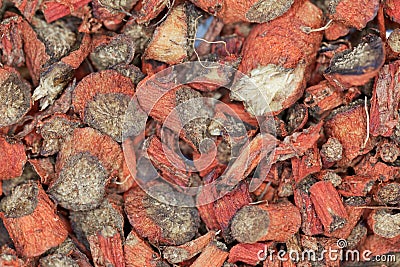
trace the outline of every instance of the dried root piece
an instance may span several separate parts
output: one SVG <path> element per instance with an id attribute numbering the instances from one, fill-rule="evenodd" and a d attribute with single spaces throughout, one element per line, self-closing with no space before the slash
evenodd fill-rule
<path id="1" fill-rule="evenodd" d="M 350 28 L 340 22 L 337 22 L 335 21 L 325 30 L 324 35 L 327 40 L 336 40 L 343 36 L 347 35 L 350 31 Z"/>
<path id="2" fill-rule="evenodd" d="M 400 150 L 398 146 L 399 145 L 394 144 L 396 143 L 384 141 L 378 145 L 378 149 L 379 156 L 382 160 L 383 161 L 389 163 L 393 163 L 396 161 L 400 154 Z"/>
<path id="3" fill-rule="evenodd" d="M 63 114 L 55 114 L 55 115 L 43 121 L 38 124 L 38 130 L 42 137 L 43 137 L 43 141 L 40 153 L 44 156 L 54 155 L 60 151 L 63 142 L 71 136 L 75 128 L 76 128 L 80 125 L 80 121 L 76 119 L 71 118 Z"/>
<path id="4" fill-rule="evenodd" d="M 8 267 L 8 266 L 13 267 L 15 267 L 24 266 L 25 262 L 22 259 L 18 258 L 17 253 L 12 249 L 8 246 L 4 246 L 0 247 L 0 265 Z"/>
<path id="5" fill-rule="evenodd" d="M 216 241 L 212 241 L 204 250 L 200 255 L 193 263 L 190 267 L 201 267 L 206 266 L 212 263 L 213 267 L 221 267 L 223 266 L 225 261 L 229 254 L 227 251 L 227 248 L 225 244 L 221 242 Z"/>
<path id="6" fill-rule="evenodd" d="M 344 226 L 344 227 L 338 229 L 332 232 L 328 231 L 325 231 L 324 235 L 332 237 L 340 238 L 345 239 L 349 238 L 352 233 L 357 230 L 355 228 L 360 219 L 364 212 L 364 209 L 358 207 L 367 205 L 369 202 L 369 198 L 355 197 L 350 197 L 343 201 L 346 211 L 348 215 L 348 219 Z"/>
<path id="7" fill-rule="evenodd" d="M 168 64 L 175 64 L 183 62 L 188 57 L 189 43 L 189 31 L 190 15 L 188 15 L 187 10 L 190 6 L 183 4 L 173 8 L 167 18 L 154 32 L 153 36 L 148 45 L 144 55 L 144 59 L 151 59 L 167 63 Z"/>
<path id="8" fill-rule="evenodd" d="M 61 1 L 57 0 L 47 0 L 42 3 L 41 8 L 47 23 L 50 23 L 65 16 L 69 15 L 73 11 L 78 9 L 84 6 L 90 2 L 90 0 L 65 0 Z"/>
<path id="9" fill-rule="evenodd" d="M 386 44 L 387 52 L 386 50 L 387 55 L 386 56 L 387 60 L 396 59 L 399 57 L 400 53 L 400 29 L 398 28 L 396 29 L 394 29 L 387 40 Z"/>
<path id="10" fill-rule="evenodd" d="M 400 8 L 399 1 L 397 0 L 386 0 L 384 3 L 384 7 L 386 15 L 389 16 L 390 19 L 398 23 L 400 23 Z"/>
<path id="11" fill-rule="evenodd" d="M 132 39 L 136 41 L 134 42 L 135 48 L 135 54 L 138 55 L 142 55 L 144 52 L 146 48 L 148 43 L 152 36 L 154 31 L 154 28 L 150 28 L 143 25 L 138 24 L 133 20 L 129 20 L 123 27 L 121 32 L 126 35 L 130 37 Z"/>
<path id="12" fill-rule="evenodd" d="M 95 234 L 88 237 L 91 253 L 95 267 L 100 267 L 113 266 L 118 267 L 125 267 L 125 261 L 122 246 L 121 236 L 118 230 L 111 226 L 105 226 L 103 229 Z"/>
<path id="13" fill-rule="evenodd" d="M 55 266 L 64 267 L 70 266 L 71 267 L 80 267 L 80 266 L 75 260 L 70 257 L 66 255 L 58 254 L 52 254 L 50 255 L 49 255 L 40 259 L 39 264 L 40 262 L 40 267 L 51 267 Z"/>
<path id="14" fill-rule="evenodd" d="M 322 32 L 315 32 L 307 34 L 301 30 L 301 27 L 307 26 L 313 28 L 317 28 L 321 26 L 322 22 L 322 12 L 315 6 L 309 2 L 305 2 L 296 12 L 289 12 L 282 16 L 268 23 L 257 25 L 252 29 L 244 44 L 242 53 L 244 57 L 238 69 L 245 74 L 249 75 L 251 79 L 243 78 L 236 82 L 233 86 L 231 94 L 231 98 L 235 100 L 244 101 L 247 111 L 253 115 L 261 116 L 269 112 L 277 113 L 289 107 L 301 97 L 305 88 L 306 82 L 310 76 L 311 65 L 314 63 L 317 52 L 322 36 Z M 256 86 L 248 86 L 254 82 Z M 270 108 L 268 111 L 268 104 Z"/>
<path id="15" fill-rule="evenodd" d="M 131 15 L 129 12 L 138 1 L 138 0 L 113 1 L 113 0 L 92 0 L 93 13 L 94 17 L 99 20 L 103 23 L 105 27 L 111 30 L 117 30 L 120 26 L 122 24 L 123 20 L 126 15 Z"/>
<path id="16" fill-rule="evenodd" d="M 293 132 L 301 130 L 307 122 L 308 120 L 308 109 L 305 105 L 301 104 L 295 104 L 295 105 L 290 108 L 289 108 L 287 116 L 287 126 L 288 134 L 292 134 Z"/>
<path id="17" fill-rule="evenodd" d="M 89 246 L 88 238 L 93 235 L 104 229 L 104 227 L 110 226 L 118 230 L 119 234 L 123 237 L 123 229 L 124 219 L 119 208 L 115 205 L 111 203 L 108 199 L 105 199 L 98 208 L 86 211 L 70 211 L 70 217 L 72 228 L 76 235 L 79 241 L 83 242 L 88 249 Z"/>
<path id="18" fill-rule="evenodd" d="M 133 39 L 124 34 L 120 34 L 115 36 L 111 38 L 107 38 L 106 36 L 98 37 L 99 38 L 104 38 L 100 45 L 98 45 L 90 55 L 90 59 L 94 66 L 99 70 L 103 70 L 108 69 L 115 66 L 119 64 L 129 64 L 133 60 L 135 51 Z"/>
<path id="19" fill-rule="evenodd" d="M 117 71 L 126 77 L 130 78 L 135 85 L 137 85 L 145 76 L 140 69 L 134 65 L 130 64 L 119 64 L 111 68 Z"/>
<path id="20" fill-rule="evenodd" d="M 378 180 L 381 181 L 386 182 L 400 176 L 400 168 L 395 166 L 388 165 L 383 162 L 379 161 L 377 157 L 373 157 L 368 155 L 363 158 L 361 162 L 357 164 L 354 168 L 357 175 L 369 177 L 374 180 Z"/>
<path id="21" fill-rule="evenodd" d="M 226 23 L 242 22 L 263 23 L 273 20 L 287 12 L 291 7 L 294 9 L 304 2 L 303 0 L 259 0 L 243 1 L 225 0 L 221 1 L 213 0 L 191 0 L 194 4 L 209 13 L 222 19 Z"/>
<path id="22" fill-rule="evenodd" d="M 10 142 L 5 138 L 0 135 L 0 146 L 1 150 L 0 157 L 0 162 L 2 162 L 0 169 L 0 180 L 4 180 L 14 178 L 22 175 L 25 164 L 27 160 L 27 157 L 25 152 L 25 148 L 23 144 L 18 142 L 12 143 L 14 142 Z"/>
<path id="23" fill-rule="evenodd" d="M 14 16 L 4 19 L 0 25 L 0 33 L 1 35 L 0 48 L 2 52 L 1 58 L 1 62 L 5 65 L 9 66 L 18 67 L 22 66 L 25 62 L 25 57 L 24 46 L 22 37 L 20 33 L 19 24 L 22 20 L 22 17 L 18 16 Z"/>
<path id="24" fill-rule="evenodd" d="M 74 48 L 79 45 L 78 49 L 71 51 L 59 61 L 42 70 L 40 77 L 39 86 L 35 90 L 32 97 L 34 101 L 41 99 L 40 100 L 40 106 L 42 111 L 54 103 L 59 94 L 63 91 L 66 86 L 74 77 L 74 70 L 78 68 L 89 53 L 91 48 L 91 39 L 90 35 L 86 34 L 77 39 L 79 40 L 74 44 Z"/>
<path id="25" fill-rule="evenodd" d="M 215 238 L 215 231 L 210 231 L 206 234 L 196 239 L 179 246 L 167 246 L 163 251 L 163 256 L 170 264 L 175 264 L 187 261 L 203 251 L 206 246 Z"/>
<path id="26" fill-rule="evenodd" d="M 237 187 L 213 203 L 213 211 L 219 224 L 221 231 L 222 229 L 222 234 L 225 240 L 230 243 L 232 240 L 230 229 L 230 225 L 233 217 L 234 217 L 238 210 L 247 205 L 252 201 L 250 195 L 248 185 L 247 183 L 240 183 Z"/>
<path id="27" fill-rule="evenodd" d="M 268 245 L 263 243 L 257 243 L 251 244 L 239 243 L 231 248 L 229 252 L 229 256 L 228 261 L 229 263 L 233 263 L 242 262 L 248 264 L 252 266 L 256 266 L 260 261 L 260 251 L 264 251 Z"/>
<path id="28" fill-rule="evenodd" d="M 173 80 L 166 82 L 150 77 L 144 79 L 138 86 L 136 95 L 141 108 L 156 120 L 164 124 L 164 126 L 172 130 L 177 134 L 193 148 L 198 151 L 200 144 L 203 139 L 208 137 L 207 132 L 207 125 L 210 123 L 208 118 L 212 117 L 213 112 L 210 106 L 207 106 L 201 94 L 197 91 L 186 86 L 176 87 Z"/>
<path id="29" fill-rule="evenodd" d="M 361 243 L 360 248 L 361 251 L 366 251 L 368 250 L 372 252 L 372 256 L 381 255 L 389 253 L 400 252 L 400 242 L 395 243 L 391 242 L 387 239 L 375 234 L 373 235 L 368 235 L 364 242 Z"/>
<path id="30" fill-rule="evenodd" d="M 35 171 L 40 177 L 40 182 L 43 184 L 48 185 L 54 180 L 56 176 L 54 168 L 54 165 L 51 158 L 48 157 L 46 158 L 29 159 L 29 162 L 32 166 Z"/>
<path id="31" fill-rule="evenodd" d="M 327 142 L 322 145 L 322 148 L 320 152 L 323 160 L 324 162 L 331 163 L 336 162 L 342 159 L 343 149 L 343 147 L 339 140 L 333 137 L 332 137 L 327 140 Z"/>
<path id="32" fill-rule="evenodd" d="M 34 17 L 32 21 L 33 28 L 37 34 L 38 38 L 42 41 L 46 48 L 46 51 L 50 56 L 52 60 L 56 60 L 60 59 L 68 54 L 71 50 L 77 39 L 77 37 L 75 33 L 69 29 L 65 23 L 61 21 L 58 21 L 51 24 L 46 23 L 45 21 L 38 18 Z"/>
<path id="33" fill-rule="evenodd" d="M 311 176 L 304 178 L 301 182 L 297 183 L 294 189 L 294 200 L 297 207 L 299 208 L 302 220 L 301 228 L 303 232 L 307 235 L 317 235 L 323 233 L 323 226 L 321 222 L 316 213 L 314 204 L 312 202 L 310 194 L 310 190 L 311 186 L 315 184 L 317 180 Z"/>
<path id="34" fill-rule="evenodd" d="M 64 224 L 55 213 L 55 206 L 50 200 L 40 185 L 33 182 L 20 185 L 15 188 L 10 196 L 4 197 L 0 203 L 0 216 L 7 230 L 14 242 L 17 252 L 24 257 L 33 257 L 41 255 L 47 250 L 60 244 L 66 239 L 68 233 Z"/>
<path id="35" fill-rule="evenodd" d="M 272 204 L 268 205 L 262 204 L 245 206 L 238 211 L 233 218 L 231 225 L 231 233 L 233 238 L 242 243 L 254 243 L 260 241 L 270 240 L 282 242 L 286 242 L 290 238 L 299 230 L 301 223 L 301 218 L 299 210 L 293 205 L 289 203 L 281 203 L 279 204 Z"/>
<path id="36" fill-rule="evenodd" d="M 4 67 L 0 69 L 0 114 L 2 114 L 0 117 L 0 128 L 6 126 L 18 123 L 31 107 L 31 90 L 30 86 L 26 81 L 22 79 L 18 72 L 14 69 L 10 67 Z"/>
<path id="37" fill-rule="evenodd" d="M 117 141 L 121 143 L 124 118 L 130 101 L 134 93 L 134 85 L 130 79 L 113 70 L 106 70 L 88 75 L 78 84 L 73 93 L 72 105 L 83 121 L 92 127 L 110 136 Z"/>
<path id="38" fill-rule="evenodd" d="M 127 237 L 124 244 L 125 266 L 128 267 L 140 267 L 144 266 L 153 267 L 168 267 L 169 265 L 161 259 L 160 255 L 156 252 L 143 240 L 132 230 Z"/>
<path id="39" fill-rule="evenodd" d="M 393 63 L 383 66 L 378 75 L 373 91 L 373 95 L 371 100 L 370 119 L 370 131 L 371 135 L 376 136 L 380 135 L 383 136 L 388 137 L 392 135 L 399 118 L 398 110 L 400 98 L 400 93 L 398 88 L 400 87 L 400 61 L 395 61 Z"/>
<path id="40" fill-rule="evenodd" d="M 324 181 L 320 181 L 311 186 L 309 190 L 311 194 L 311 200 L 314 205 L 316 213 L 324 226 L 325 231 L 332 232 L 338 229 L 343 228 L 347 221 L 348 217 L 346 210 L 340 197 L 338 193 L 334 187 L 331 182 Z"/>
<path id="41" fill-rule="evenodd" d="M 72 79 L 73 77 L 73 69 L 68 65 L 62 62 L 57 62 L 41 73 L 39 86 L 36 88 L 32 97 L 34 101 L 41 99 L 40 104 L 42 110 L 51 105 L 59 94 Z"/>
<path id="42" fill-rule="evenodd" d="M 314 147 L 307 150 L 301 158 L 294 157 L 291 159 L 292 165 L 293 178 L 295 182 L 299 182 L 300 181 L 304 178 L 311 174 L 319 172 L 321 170 L 322 166 L 320 155 L 317 146 L 315 145 Z"/>
<path id="43" fill-rule="evenodd" d="M 136 4 L 135 11 L 137 12 L 134 17 L 135 21 L 139 24 L 144 24 L 149 22 L 153 19 L 157 17 L 164 9 L 166 7 L 168 7 L 168 9 L 171 9 L 173 5 L 174 1 L 170 0 L 147 0 L 145 1 L 140 1 L 137 6 Z"/>
<path id="44" fill-rule="evenodd" d="M 171 149 L 167 148 L 167 145 L 162 143 L 157 137 L 152 137 L 147 140 L 148 144 L 146 150 L 147 156 L 151 161 L 165 181 L 167 181 L 173 184 L 186 187 L 189 186 L 191 173 L 194 170 L 190 171 L 191 170 L 186 171 L 186 166 L 183 158 L 177 154 Z"/>
<path id="45" fill-rule="evenodd" d="M 325 132 L 329 138 L 334 138 L 338 140 L 342 146 L 342 159 L 337 163 L 342 166 L 346 165 L 358 156 L 367 153 L 372 147 L 372 139 L 368 137 L 367 126 L 367 120 L 366 113 L 363 101 L 356 101 L 347 106 L 341 107 L 334 111 L 325 123 Z M 368 143 L 365 143 L 366 139 Z"/>
<path id="46" fill-rule="evenodd" d="M 385 205 L 398 205 L 400 202 L 400 184 L 395 182 L 391 183 L 380 185 L 374 197 L 376 201 Z"/>
<path id="47" fill-rule="evenodd" d="M 65 163 L 55 182 L 50 185 L 49 193 L 57 202 L 61 206 L 73 210 L 87 210 L 95 208 L 100 204 L 104 197 L 105 193 L 105 187 L 108 181 L 108 177 L 107 172 L 97 158 L 88 153 L 77 153 L 76 155 L 69 157 L 68 161 Z"/>
<path id="48" fill-rule="evenodd" d="M 329 257 L 328 254 L 323 252 L 330 249 L 335 250 L 339 250 L 340 249 L 338 245 L 336 240 L 332 238 L 317 237 L 313 237 L 304 235 L 301 235 L 300 240 L 300 244 L 304 251 L 315 251 L 315 257 L 313 256 L 310 257 L 310 265 L 311 265 L 319 261 L 323 261 L 325 265 L 332 266 L 340 266 L 340 257 Z M 296 266 L 294 262 L 292 266 Z"/>
<path id="49" fill-rule="evenodd" d="M 34 85 L 37 86 L 39 82 L 40 76 L 42 69 L 45 65 L 51 58 L 46 49 L 45 45 L 39 38 L 39 34 L 35 32 L 28 22 L 21 20 L 18 24 L 19 33 L 22 37 L 24 44 L 23 50 L 25 54 L 26 65 L 28 69 Z M 49 28 L 48 31 L 55 30 L 54 28 Z"/>
<path id="50" fill-rule="evenodd" d="M 340 91 L 335 89 L 334 87 L 330 85 L 328 81 L 324 80 L 318 84 L 307 88 L 305 91 L 305 97 L 304 101 L 305 105 L 309 108 L 310 115 L 316 118 L 323 118 L 327 116 L 331 110 L 343 104 L 345 100 L 343 96 L 344 93 Z"/>
<path id="51" fill-rule="evenodd" d="M 83 36 L 79 34 L 77 42 L 74 46 L 75 49 L 76 45 L 78 47 L 76 50 L 72 49 L 68 55 L 62 58 L 61 57 L 61 61 L 69 66 L 74 69 L 78 69 L 79 67 L 89 54 L 92 48 L 92 39 L 90 35 L 88 34 L 84 34 Z"/>
<path id="52" fill-rule="evenodd" d="M 350 249 L 354 249 L 358 247 L 365 242 L 365 240 L 367 236 L 367 231 L 368 233 L 367 227 L 365 227 L 362 223 L 358 223 L 353 229 L 351 233 L 346 239 L 348 244 L 347 243 L 347 248 Z"/>
<path id="53" fill-rule="evenodd" d="M 340 22 L 349 27 L 354 27 L 360 30 L 366 26 L 368 22 L 374 19 L 377 14 L 379 8 L 380 0 L 362 0 L 358 1 L 346 0 L 331 0 L 328 10 L 331 19 Z"/>
<path id="54" fill-rule="evenodd" d="M 122 151 L 119 145 L 109 137 L 91 128 L 79 128 L 74 130 L 72 137 L 65 142 L 57 160 L 56 166 L 57 178 L 49 187 L 49 193 L 57 202 L 60 206 L 76 211 L 87 210 L 95 208 L 101 204 L 106 192 L 106 187 L 112 175 L 119 176 L 122 169 L 123 159 Z"/>
<path id="55" fill-rule="evenodd" d="M 338 89 L 342 91 L 352 86 L 359 86 L 364 85 L 369 82 L 370 79 L 376 76 L 380 69 L 383 65 L 385 60 L 385 55 L 384 46 L 381 38 L 375 35 L 367 35 L 358 46 L 351 50 L 350 49 L 336 54 L 332 59 L 329 66 L 324 73 L 325 78 L 334 86 Z"/>
<path id="56" fill-rule="evenodd" d="M 375 234 L 386 239 L 391 243 L 399 242 L 400 238 L 400 214 L 398 213 L 396 214 L 390 211 L 381 209 L 383 210 L 376 210 L 372 211 L 368 218 L 368 224 L 371 228 Z"/>
<path id="57" fill-rule="evenodd" d="M 192 208 L 194 205 L 193 200 L 189 197 L 179 193 L 174 190 L 168 185 L 163 183 L 160 183 L 146 189 L 150 193 L 148 194 L 139 187 L 134 188 L 125 193 L 125 211 L 132 226 L 141 237 L 148 238 L 152 244 L 169 245 L 180 245 L 191 240 L 197 233 L 200 219 L 196 208 Z"/>
<path id="58" fill-rule="evenodd" d="M 31 22 L 32 19 L 38 9 L 39 9 L 41 2 L 40 0 L 13 0 L 10 2 L 13 2 L 15 6 L 21 13 L 28 22 Z"/>

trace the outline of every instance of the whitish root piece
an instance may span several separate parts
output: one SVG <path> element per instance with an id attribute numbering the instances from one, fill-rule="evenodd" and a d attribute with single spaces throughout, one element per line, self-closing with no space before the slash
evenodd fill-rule
<path id="1" fill-rule="evenodd" d="M 41 110 L 43 110 L 52 104 L 53 104 L 56 98 L 62 91 L 68 83 L 72 80 L 73 76 L 73 69 L 68 65 L 60 61 L 50 66 L 48 69 L 41 73 L 40 77 L 39 86 L 35 89 L 32 97 L 34 101 L 41 99 L 40 104 Z"/>
<path id="2" fill-rule="evenodd" d="M 249 77 L 245 77 L 235 83 L 232 89 L 231 96 L 233 100 L 243 101 L 247 111 L 255 116 L 261 116 L 271 112 L 276 112 L 281 110 L 287 106 L 287 103 L 291 103 L 293 98 L 297 98 L 300 92 L 302 93 L 305 66 L 301 64 L 297 67 L 293 69 L 289 69 L 273 64 L 270 64 L 251 70 Z"/>

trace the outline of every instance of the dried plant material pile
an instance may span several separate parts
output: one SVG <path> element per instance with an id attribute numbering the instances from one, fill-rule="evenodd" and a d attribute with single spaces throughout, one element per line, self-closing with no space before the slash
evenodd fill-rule
<path id="1" fill-rule="evenodd" d="M 158 0 L 11 0 L 0 2 L 0 266 L 48 267 L 59 266 L 88 267 L 201 267 L 378 266 L 396 266 L 400 257 L 400 0 Z"/>

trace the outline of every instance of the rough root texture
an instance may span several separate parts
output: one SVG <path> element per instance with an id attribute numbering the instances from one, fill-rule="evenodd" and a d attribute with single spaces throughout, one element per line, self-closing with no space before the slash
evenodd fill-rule
<path id="1" fill-rule="evenodd" d="M 40 260 L 40 266 L 43 267 L 79 267 L 79 265 L 71 258 L 67 256 L 59 254 L 53 254 L 55 255 L 50 255 L 45 257 Z"/>
<path id="2" fill-rule="evenodd" d="M 353 86 L 360 86 L 366 84 L 370 78 L 374 77 L 384 63 L 385 57 L 383 43 L 379 36 L 369 35 L 364 38 L 363 42 L 353 49 L 349 49 L 339 53 L 335 54 L 330 63 L 329 67 L 325 70 L 324 75 L 330 82 L 333 86 L 337 85 L 342 88 Z"/>
<path id="3" fill-rule="evenodd" d="M 134 49 L 134 45 L 131 38 L 124 35 L 120 35 L 110 41 L 109 43 L 98 46 L 90 55 L 90 58 L 94 66 L 99 70 L 104 70 L 114 66 L 122 63 L 129 64 L 133 59 L 135 50 Z"/>
<path id="4" fill-rule="evenodd" d="M 396 237 L 400 235 L 400 213 L 396 214 L 391 214 L 390 212 L 383 210 L 379 210 L 373 215 L 375 222 L 373 230 L 376 234 L 386 238 L 392 238 Z"/>
<path id="5" fill-rule="evenodd" d="M 38 203 L 38 199 L 37 198 L 39 190 L 37 184 L 33 183 L 29 183 L 27 184 L 23 184 L 15 187 L 11 195 L 4 198 L 2 200 L 0 203 L 0 208 L 3 213 L 9 218 L 16 218 L 25 216 L 31 214 L 35 210 Z"/>
<path id="6" fill-rule="evenodd" d="M 31 102 L 30 88 L 28 84 L 24 82 L 19 78 L 17 74 L 12 72 L 8 72 L 7 70 L 1 69 L 0 72 L 1 77 L 0 78 L 0 127 L 11 125 L 16 123 L 27 113 L 30 108 Z"/>
<path id="7" fill-rule="evenodd" d="M 378 201 L 384 204 L 393 205 L 399 204 L 400 202 L 400 184 L 398 183 L 392 183 L 387 185 L 386 185 L 379 190 L 377 194 Z"/>
<path id="8" fill-rule="evenodd" d="M 69 29 L 66 24 L 61 21 L 59 21 L 49 24 L 42 20 L 35 17 L 32 21 L 34 28 L 38 36 L 44 43 L 46 47 L 46 52 L 54 59 L 59 59 L 67 54 L 72 48 L 76 41 L 76 34 Z"/>
<path id="9" fill-rule="evenodd" d="M 236 213 L 233 219 L 231 228 L 233 237 L 240 242 L 245 243 L 255 243 L 267 234 L 269 225 L 269 217 L 268 212 L 257 207 L 253 206 L 245 206 Z"/>
<path id="10" fill-rule="evenodd" d="M 49 193 L 57 202 L 61 206 L 65 208 L 77 211 L 93 209 L 99 206 L 105 194 L 105 186 L 108 179 L 107 172 L 97 158 L 87 153 L 79 153 L 67 159 L 68 160 L 61 171 L 57 180 L 49 189 Z"/>
<path id="11" fill-rule="evenodd" d="M 120 93 L 111 93 L 107 94 L 100 94 L 96 95 L 92 101 L 88 102 L 85 112 L 84 121 L 86 123 L 90 126 L 112 137 L 115 141 L 121 142 L 122 136 L 124 116 L 127 110 L 131 97 L 127 95 Z"/>
<path id="12" fill-rule="evenodd" d="M 327 142 L 323 145 L 322 146 L 321 153 L 325 158 L 328 162 L 334 162 L 339 161 L 342 157 L 343 148 L 341 144 L 338 139 L 334 138 L 329 138 Z"/>
<path id="13" fill-rule="evenodd" d="M 377 36 L 374 41 L 370 43 L 364 42 L 360 44 L 352 50 L 347 50 L 341 53 L 336 54 L 332 60 L 330 65 L 326 72 L 327 73 L 335 72 L 339 72 L 343 74 L 353 74 L 358 75 L 363 73 L 367 69 L 371 68 L 375 69 L 380 67 L 380 62 L 377 58 L 381 57 L 383 53 L 378 53 L 382 51 L 382 44 L 379 38 Z"/>
<path id="14" fill-rule="evenodd" d="M 280 16 L 284 14 L 291 7 L 295 0 L 259 0 L 247 11 L 245 15 L 249 22 L 262 23 L 267 22 Z"/>
<path id="15" fill-rule="evenodd" d="M 393 51 L 397 53 L 400 53 L 400 29 L 395 29 L 390 35 L 387 41 L 388 43 L 388 44 Z"/>
<path id="16" fill-rule="evenodd" d="M 124 222 L 123 217 L 112 205 L 108 200 L 104 200 L 100 207 L 87 211 L 71 211 L 70 218 L 72 223 L 72 227 L 78 238 L 88 246 L 88 243 L 86 238 L 91 235 L 95 234 L 99 231 L 103 230 L 104 227 L 109 226 L 114 227 L 119 230 L 122 236 L 123 222 Z"/>
<path id="17" fill-rule="evenodd" d="M 193 199 L 183 194 L 177 192 L 166 184 L 157 184 L 147 189 L 147 192 L 142 191 L 139 187 L 128 192 L 125 196 L 125 207 L 130 223 L 138 233 L 144 237 L 148 238 L 151 243 L 163 245 L 180 245 L 191 240 L 196 234 L 198 230 L 200 219 L 197 209 L 192 207 L 195 205 Z"/>
<path id="18" fill-rule="evenodd" d="M 199 148 L 200 144 L 206 136 L 208 122 L 208 118 L 212 117 L 212 111 L 208 109 L 204 102 L 200 93 L 190 88 L 182 88 L 176 92 L 176 103 L 177 107 L 176 110 L 178 113 L 179 118 L 188 138 L 192 141 L 197 148 Z"/>
<path id="19" fill-rule="evenodd" d="M 199 226 L 199 216 L 197 210 L 194 208 L 179 207 L 174 205 L 189 204 L 187 199 L 182 199 L 181 195 L 171 190 L 171 188 L 160 187 L 156 188 L 152 188 L 152 195 L 158 199 L 162 200 L 162 202 L 148 196 L 144 201 L 144 204 L 148 215 L 161 226 L 163 237 L 173 240 L 175 244 L 182 244 L 192 239 L 197 231 Z M 165 203 L 170 203 L 170 205 Z"/>

